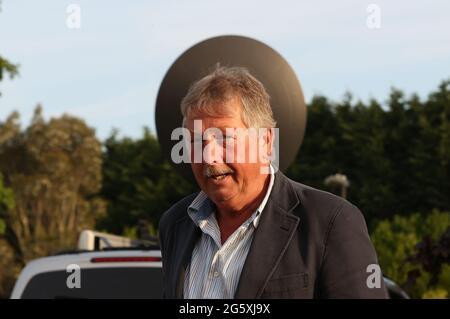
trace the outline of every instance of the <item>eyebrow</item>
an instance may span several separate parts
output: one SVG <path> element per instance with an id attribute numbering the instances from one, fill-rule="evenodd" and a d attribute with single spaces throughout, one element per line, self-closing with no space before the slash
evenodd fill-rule
<path id="1" fill-rule="evenodd" d="M 226 128 L 222 127 L 214 127 L 219 130 L 224 134 L 228 133 L 226 132 Z M 191 135 L 195 135 L 195 133 L 199 134 L 198 133 L 198 132 L 193 131 L 195 130 L 192 130 L 188 129 L 191 134 Z M 200 134 L 202 135 L 205 133 L 203 132 Z M 235 129 L 234 127 L 233 129 Z"/>
<path id="2" fill-rule="evenodd" d="M 218 127 L 213 127 L 220 130 L 223 132 L 226 132 L 227 129 L 237 130 L 240 129 L 244 130 L 247 128 L 243 127 L 230 127 L 220 126 L 216 126 Z M 194 133 L 194 131 L 190 129 L 187 129 L 192 133 Z"/>

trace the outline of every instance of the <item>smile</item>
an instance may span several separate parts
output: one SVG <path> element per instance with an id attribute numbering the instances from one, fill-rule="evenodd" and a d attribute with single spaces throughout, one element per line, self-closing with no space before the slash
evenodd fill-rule
<path id="1" fill-rule="evenodd" d="M 230 175 L 232 174 L 230 173 L 226 173 L 224 174 L 212 176 L 210 178 L 216 181 L 221 181 L 223 180 Z"/>

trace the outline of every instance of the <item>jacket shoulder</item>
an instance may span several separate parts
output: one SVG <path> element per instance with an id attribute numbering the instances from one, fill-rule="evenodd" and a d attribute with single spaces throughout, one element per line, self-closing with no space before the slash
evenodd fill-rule
<path id="1" fill-rule="evenodd" d="M 319 201 L 326 204 L 335 205 L 346 205 L 355 206 L 345 199 L 341 197 L 326 191 L 317 189 L 313 187 L 303 184 L 288 178 L 290 183 L 296 192 L 299 196 L 299 200 L 307 203 L 311 201 Z"/>
<path id="2" fill-rule="evenodd" d="M 307 185 L 288 179 L 299 199 L 302 212 L 305 216 L 299 216 L 301 217 L 305 217 L 312 221 L 315 220 L 325 227 L 329 226 L 337 215 L 351 215 L 347 217 L 360 219 L 364 216 L 357 207 L 345 199 L 329 192 L 317 189 Z"/>

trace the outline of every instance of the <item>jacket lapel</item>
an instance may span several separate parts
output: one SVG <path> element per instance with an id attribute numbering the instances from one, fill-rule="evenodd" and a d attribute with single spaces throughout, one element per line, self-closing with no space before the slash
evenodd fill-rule
<path id="1" fill-rule="evenodd" d="M 173 284 L 174 298 L 183 298 L 184 279 L 187 267 L 191 259 L 192 252 L 198 239 L 201 235 L 201 231 L 186 214 L 186 216 L 179 220 L 176 225 L 175 236 L 180 237 L 175 239 L 175 243 L 178 243 L 175 256 L 179 256 L 175 260 L 173 271 L 174 271 L 174 275 L 170 277 L 174 278 Z"/>
<path id="2" fill-rule="evenodd" d="M 235 296 L 238 299 L 251 299 L 260 297 L 267 282 L 276 268 L 294 235 L 297 229 L 300 218 L 290 213 L 299 203 L 299 200 L 289 181 L 280 171 L 275 174 L 274 185 L 268 201 L 262 213 L 259 224 L 254 234 L 254 238 L 252 243 L 246 260 L 243 267 Z"/>

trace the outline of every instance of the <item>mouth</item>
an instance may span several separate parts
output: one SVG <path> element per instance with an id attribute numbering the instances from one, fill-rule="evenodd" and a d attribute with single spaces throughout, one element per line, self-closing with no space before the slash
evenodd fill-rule
<path id="1" fill-rule="evenodd" d="M 227 177 L 231 175 L 231 173 L 223 173 L 225 174 L 213 175 L 208 178 L 215 180 L 216 181 L 221 181 L 225 179 Z"/>
<path id="2" fill-rule="evenodd" d="M 204 176 L 210 182 L 214 184 L 221 185 L 226 181 L 229 180 L 229 177 L 234 174 L 234 170 L 228 167 L 220 167 L 209 166 L 205 167 L 203 172 Z"/>

